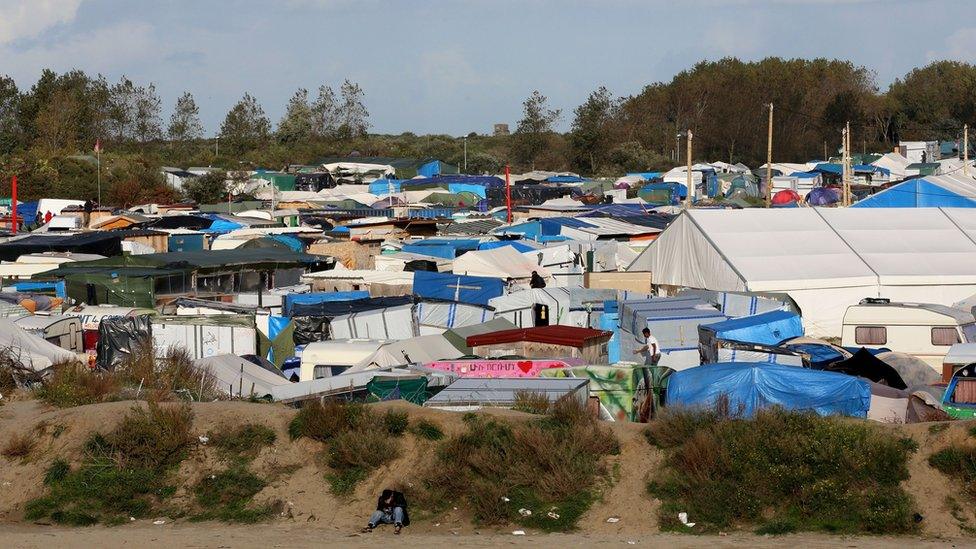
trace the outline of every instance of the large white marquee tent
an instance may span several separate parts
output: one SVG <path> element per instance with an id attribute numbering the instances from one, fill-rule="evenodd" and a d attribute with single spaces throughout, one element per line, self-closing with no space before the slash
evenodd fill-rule
<path id="1" fill-rule="evenodd" d="M 794 208 L 790 209 L 692 210 L 684 212 L 628 267 L 628 271 L 650 271 L 653 283 L 721 291 L 789 294 L 801 310 L 807 333 L 816 336 L 839 336 L 845 308 L 869 296 L 949 305 L 976 293 L 976 209 L 963 208 L 859 209 Z"/>

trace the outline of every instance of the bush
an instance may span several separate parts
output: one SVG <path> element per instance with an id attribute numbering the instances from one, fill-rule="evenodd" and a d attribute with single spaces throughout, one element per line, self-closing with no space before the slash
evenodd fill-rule
<path id="1" fill-rule="evenodd" d="M 118 380 L 112 373 L 97 371 L 93 372 L 79 364 L 65 364 L 54 366 L 53 373 L 43 380 L 37 392 L 39 398 L 54 406 L 64 408 L 117 400 L 119 388 Z"/>
<path id="2" fill-rule="evenodd" d="M 147 342 L 141 345 L 125 360 L 113 372 L 123 384 L 131 388 L 138 388 L 148 400 L 159 401 L 173 400 L 177 396 L 198 401 L 211 400 L 220 396 L 216 389 L 216 380 L 209 372 L 196 366 L 188 351 L 182 347 L 170 347 L 158 356 L 151 343 Z"/>
<path id="3" fill-rule="evenodd" d="M 410 428 L 411 432 L 418 436 L 429 440 L 436 441 L 440 440 L 444 437 L 444 433 L 440 426 L 435 423 L 425 419 L 420 419 Z"/>
<path id="4" fill-rule="evenodd" d="M 512 407 L 513 410 L 539 415 L 543 415 L 549 412 L 551 404 L 549 397 L 543 393 L 535 391 L 517 391 L 515 394 L 514 403 Z"/>
<path id="5" fill-rule="evenodd" d="M 661 528 L 688 531 L 675 517 L 683 510 L 696 525 L 695 530 L 705 532 L 751 524 L 766 534 L 800 530 L 815 530 L 835 532 L 905 533 L 914 530 L 912 500 L 899 484 L 908 477 L 907 461 L 913 446 L 874 427 L 842 419 L 774 409 L 758 411 L 752 419 L 736 419 L 726 411 L 670 411 L 652 422 L 647 431 L 650 442 L 667 448 L 664 472 L 647 486 L 651 494 L 662 499 Z"/>
<path id="6" fill-rule="evenodd" d="M 335 495 L 348 495 L 353 491 L 357 483 L 367 477 L 370 471 L 395 458 L 399 452 L 399 443 L 394 437 L 402 435 L 408 425 L 406 413 L 390 411 L 380 417 L 361 404 L 330 401 L 323 403 L 316 401 L 305 404 L 289 425 L 289 435 L 294 439 L 305 437 L 327 443 L 328 466 L 333 470 L 326 476 Z"/>
<path id="7" fill-rule="evenodd" d="M 36 444 L 36 439 L 33 433 L 23 433 L 10 436 L 1 453 L 5 457 L 12 460 L 17 459 L 24 460 L 29 457 Z"/>
<path id="8" fill-rule="evenodd" d="M 74 470 L 62 459 L 55 460 L 46 472 L 44 480 L 49 489 L 48 495 L 30 501 L 26 507 L 26 517 L 31 520 L 49 517 L 56 522 L 71 525 L 86 525 L 101 522 L 112 524 L 150 515 L 157 505 L 175 493 L 175 487 L 168 483 L 171 473 L 185 457 L 190 443 L 189 431 L 192 421 L 192 413 L 188 407 L 164 408 L 151 403 L 148 409 L 134 407 L 113 430 L 106 434 L 95 434 L 87 441 L 84 462 Z"/>
<path id="9" fill-rule="evenodd" d="M 383 417 L 383 422 L 386 430 L 390 435 L 401 436 L 406 432 L 409 422 L 407 413 L 402 411 L 388 410 Z"/>
<path id="10" fill-rule="evenodd" d="M 266 486 L 265 482 L 242 466 L 236 466 L 222 472 L 206 476 L 195 485 L 194 492 L 197 504 L 205 511 L 193 516 L 191 520 L 219 520 L 230 522 L 252 523 L 270 516 L 273 512 L 271 508 L 266 506 L 255 508 L 249 506 L 254 496 Z"/>
<path id="11" fill-rule="evenodd" d="M 485 524 L 517 523 L 547 531 L 571 530 L 598 495 L 598 480 L 606 473 L 601 461 L 604 456 L 619 452 L 618 441 L 576 401 L 567 399 L 557 403 L 546 417 L 526 422 L 509 422 L 472 415 L 465 415 L 466 432 L 445 440 L 438 445 L 435 461 L 422 477 L 423 492 L 420 496 L 421 504 L 432 510 L 442 509 L 452 504 L 468 504 L 476 521 Z M 524 507 L 532 510 L 532 515 L 524 518 L 517 510 Z"/>
<path id="12" fill-rule="evenodd" d="M 218 449 L 223 456 L 229 459 L 240 461 L 248 461 L 256 457 L 262 448 L 273 444 L 277 438 L 274 431 L 265 425 L 249 423 L 235 428 L 227 427 L 220 430 L 215 433 L 208 433 L 210 443 Z"/>

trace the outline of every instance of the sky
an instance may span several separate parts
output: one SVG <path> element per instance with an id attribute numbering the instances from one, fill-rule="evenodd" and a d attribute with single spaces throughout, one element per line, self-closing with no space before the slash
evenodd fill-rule
<path id="1" fill-rule="evenodd" d="M 363 86 L 373 132 L 384 133 L 490 133 L 494 123 L 517 124 L 523 100 L 536 88 L 549 98 L 552 107 L 564 110 L 559 129 L 569 127 L 573 109 L 601 84 L 620 97 L 636 94 L 647 84 L 667 80 L 698 61 L 733 56 L 749 61 L 769 56 L 842 58 L 873 69 L 882 88 L 909 71 L 939 58 L 976 62 L 976 0 L 262 0 L 0 0 L 0 74 L 9 74 L 22 89 L 31 87 L 44 67 L 61 72 L 75 68 L 105 75 L 111 83 L 124 75 L 142 84 L 153 82 L 163 100 L 166 121 L 178 96 L 188 90 L 196 98 L 207 133 L 213 136 L 227 112 L 246 91 L 256 96 L 275 125 L 289 97 L 299 88 L 337 87 L 347 78 Z"/>

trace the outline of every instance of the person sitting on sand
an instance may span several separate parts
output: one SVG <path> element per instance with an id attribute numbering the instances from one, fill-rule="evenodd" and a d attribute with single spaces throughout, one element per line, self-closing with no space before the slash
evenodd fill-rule
<path id="1" fill-rule="evenodd" d="M 403 527 L 409 525 L 409 516 L 407 512 L 407 503 L 403 493 L 389 489 L 384 489 L 377 502 L 376 509 L 373 513 L 366 527 L 362 529 L 362 533 L 369 533 L 379 524 L 394 524 L 394 534 L 400 535 Z"/>

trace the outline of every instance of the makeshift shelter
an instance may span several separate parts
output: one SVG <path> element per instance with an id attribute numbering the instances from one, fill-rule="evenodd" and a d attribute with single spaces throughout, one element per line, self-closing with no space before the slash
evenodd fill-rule
<path id="1" fill-rule="evenodd" d="M 660 364 L 677 370 L 699 365 L 700 359 L 698 326 L 729 319 L 712 305 L 695 296 L 627 300 L 619 302 L 620 350 L 620 359 L 626 361 L 635 359 L 634 351 L 644 344 L 641 331 L 646 327 L 657 340 L 663 355 Z"/>
<path id="2" fill-rule="evenodd" d="M 322 292 L 306 293 L 302 294 L 298 293 L 289 293 L 282 296 L 282 315 L 286 317 L 294 316 L 294 311 L 295 305 L 313 305 L 319 303 L 338 301 L 347 301 L 357 299 L 365 299 L 370 297 L 369 291 L 348 291 L 344 292 Z"/>
<path id="3" fill-rule="evenodd" d="M 545 268 L 537 264 L 521 253 L 510 247 L 502 247 L 493 249 L 469 251 L 454 259 L 453 270 L 455 274 L 486 277 L 492 277 L 514 281 L 518 283 L 526 283 L 531 277 L 534 271 L 544 278 L 551 278 L 549 271 Z"/>
<path id="4" fill-rule="evenodd" d="M 96 254 L 104 257 L 117 256 L 122 254 L 121 235 L 107 231 L 64 234 L 51 233 L 33 234 L 8 240 L 0 244 L 0 260 L 7 261 L 16 261 L 21 255 L 48 252 L 69 252 L 83 254 Z"/>
<path id="5" fill-rule="evenodd" d="M 828 371 L 837 372 L 866 379 L 872 382 L 901 390 L 907 389 L 908 386 L 896 370 L 863 347 L 849 358 L 831 364 L 824 369 Z"/>
<path id="6" fill-rule="evenodd" d="M 604 311 L 604 302 L 615 300 L 618 292 L 609 289 L 557 288 L 526 289 L 497 297 L 489 301 L 489 305 L 495 309 L 495 316 L 509 319 L 517 326 L 522 328 L 555 324 L 591 328 L 596 327 L 599 323 L 598 317 Z"/>
<path id="7" fill-rule="evenodd" d="M 910 208 L 933 207 L 968 208 L 976 208 L 976 179 L 962 174 L 952 174 L 948 175 L 933 175 L 906 180 L 856 202 L 850 207 L 857 208 Z"/>
<path id="8" fill-rule="evenodd" d="M 463 353 L 441 335 L 427 335 L 393 342 L 382 345 L 374 354 L 348 370 L 349 373 L 365 370 L 406 365 L 416 363 L 421 364 L 439 360 L 447 360 L 461 357 Z"/>
<path id="9" fill-rule="evenodd" d="M 193 359 L 198 359 L 225 354 L 239 355 L 258 354 L 258 333 L 253 316 L 239 315 L 179 315 L 177 316 L 159 316 L 152 318 L 151 334 L 154 348 L 157 353 L 164 353 L 172 347 L 185 348 Z"/>
<path id="10" fill-rule="evenodd" d="M 845 309 L 867 297 L 885 297 L 895 301 L 939 303 L 949 305 L 976 292 L 976 210 L 965 208 L 932 208 L 904 209 L 896 217 L 883 209 L 861 208 L 830 209 L 802 208 L 795 209 L 707 210 L 686 210 L 626 270 L 650 272 L 653 283 L 721 291 L 775 293 L 785 293 L 799 306 L 807 333 L 818 337 L 839 335 Z"/>
<path id="11" fill-rule="evenodd" d="M 296 345 L 329 339 L 351 339 L 356 338 L 379 339 L 408 339 L 418 335 L 412 297 L 384 297 L 312 304 L 296 304 L 294 308 L 294 341 Z"/>
<path id="12" fill-rule="evenodd" d="M 772 364 L 743 362 L 711 364 L 676 372 L 670 376 L 666 397 L 667 406 L 701 407 L 713 408 L 721 398 L 727 398 L 730 410 L 750 417 L 758 410 L 777 405 L 789 410 L 816 412 L 821 415 L 843 415 L 857 417 L 866 417 L 871 404 L 871 391 L 869 382 L 847 375 Z"/>
<path id="13" fill-rule="evenodd" d="M 513 323 L 506 319 L 502 318 L 495 318 L 480 324 L 475 324 L 446 330 L 442 335 L 448 340 L 457 348 L 462 351 L 467 355 L 471 355 L 473 351 L 467 344 L 467 338 L 474 335 L 510 330 L 517 328 Z"/>
<path id="14" fill-rule="evenodd" d="M 416 316 L 420 335 L 440 334 L 451 328 L 480 324 L 492 319 L 495 315 L 493 308 L 489 306 L 428 298 L 420 298 L 416 305 Z"/>
<path id="15" fill-rule="evenodd" d="M 270 398 L 274 387 L 291 383 L 279 372 L 266 368 L 233 354 L 223 354 L 195 360 L 194 365 L 216 378 L 215 388 L 228 396 L 240 398 Z"/>
<path id="16" fill-rule="evenodd" d="M 771 349 L 786 340 L 803 336 L 802 319 L 794 313 L 783 311 L 771 311 L 756 315 L 737 318 L 699 326 L 699 347 L 703 361 L 709 363 L 744 361 L 755 362 L 769 362 L 796 365 L 802 365 L 802 361 L 796 354 L 784 349 L 782 351 Z"/>
<path id="17" fill-rule="evenodd" d="M 588 387 L 588 380 L 572 378 L 557 379 L 527 378 L 460 378 L 423 403 L 425 407 L 455 410 L 472 410 L 484 407 L 494 407 L 509 408 L 515 405 L 518 393 L 528 393 L 544 395 L 552 403 L 566 398 L 575 400 L 584 405 L 589 398 Z"/>
<path id="18" fill-rule="evenodd" d="M 4 349 L 14 361 L 27 370 L 36 373 L 42 373 L 55 364 L 78 362 L 77 355 L 28 332 L 7 318 L 0 318 L 0 349 Z"/>
<path id="19" fill-rule="evenodd" d="M 513 355 L 528 358 L 561 358 L 566 357 L 581 358 L 591 364 L 606 364 L 608 352 L 607 344 L 613 332 L 566 326 L 551 325 L 547 326 L 508 330 L 469 336 L 465 344 L 473 349 L 473 354 L 485 357 L 495 357 Z"/>
<path id="20" fill-rule="evenodd" d="M 491 299 L 503 294 L 505 285 L 502 279 L 497 277 L 470 276 L 461 274 L 438 273 L 426 271 L 418 271 L 414 273 L 413 291 L 416 296 L 465 303 L 488 305 Z"/>
<path id="21" fill-rule="evenodd" d="M 541 370 L 539 376 L 545 378 L 558 378 L 563 377 L 584 379 L 588 380 L 590 395 L 598 397 L 602 408 L 601 419 L 612 421 L 638 421 L 637 412 L 634 405 L 634 399 L 638 386 L 642 379 L 642 366 L 609 366 L 590 365 L 586 366 L 571 366 L 563 368 L 550 368 Z"/>

